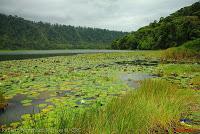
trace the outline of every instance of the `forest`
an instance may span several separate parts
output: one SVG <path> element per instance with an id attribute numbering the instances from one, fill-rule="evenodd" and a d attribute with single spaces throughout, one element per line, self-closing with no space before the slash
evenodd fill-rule
<path id="1" fill-rule="evenodd" d="M 161 17 L 159 21 L 155 21 L 151 23 L 147 26 L 141 28 L 137 31 L 135 31 L 121 38 L 119 38 L 113 41 L 112 46 L 113 49 L 132 49 L 149 50 L 149 49 L 153 50 L 160 49 L 167 49 L 167 48 L 180 46 L 188 41 L 192 41 L 200 43 L 199 37 L 200 39 L 200 2 L 197 2 L 192 5 L 181 9 L 176 12 L 165 18 Z"/>
<path id="2" fill-rule="evenodd" d="M 15 16 L 0 14 L 0 49 L 11 49 L 13 50 L 22 49 L 75 49 L 79 48 L 80 49 L 107 49 L 111 47 L 111 44 L 114 39 L 119 38 L 125 35 L 125 32 L 115 31 L 111 31 L 104 29 L 94 28 L 69 26 L 57 24 L 53 24 L 41 22 L 37 22 L 29 21 L 17 16 Z"/>

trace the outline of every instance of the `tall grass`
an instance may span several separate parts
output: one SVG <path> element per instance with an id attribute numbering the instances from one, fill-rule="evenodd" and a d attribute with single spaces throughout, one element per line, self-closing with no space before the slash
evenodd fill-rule
<path id="1" fill-rule="evenodd" d="M 5 99 L 2 91 L 0 91 L 0 111 L 4 110 L 5 105 L 6 107 L 5 103 Z"/>
<path id="2" fill-rule="evenodd" d="M 163 61 L 164 60 L 176 60 L 191 59 L 191 58 L 195 59 L 199 59 L 200 57 L 200 39 L 196 39 L 196 40 L 189 41 L 183 44 L 182 46 L 178 47 L 170 48 L 164 51 L 161 57 Z"/>
<path id="3" fill-rule="evenodd" d="M 0 102 L 1 104 L 4 100 L 3 94 L 0 90 Z"/>
<path id="4" fill-rule="evenodd" d="M 154 131 L 166 131 L 164 130 L 170 131 L 176 126 L 180 118 L 182 113 L 187 112 L 187 107 L 192 101 L 192 94 L 188 91 L 176 90 L 178 88 L 164 81 L 150 80 L 146 80 L 143 84 L 141 88 L 136 92 L 130 92 L 120 98 L 115 99 L 104 109 L 99 112 L 93 113 L 86 113 L 86 117 L 91 117 L 77 121 L 82 125 L 76 126 L 93 133 L 114 133 L 112 132 L 121 133 L 133 132 L 136 133 L 150 133 Z M 82 124 L 81 123 L 82 120 L 86 120 L 87 122 Z"/>
<path id="5" fill-rule="evenodd" d="M 48 127 L 56 129 L 66 129 L 78 128 L 81 133 L 95 133 L 99 134 L 104 133 L 151 133 L 160 132 L 160 133 L 168 131 L 169 133 L 173 131 L 173 128 L 177 126 L 182 114 L 186 114 L 190 104 L 195 102 L 195 98 L 192 90 L 183 90 L 179 89 L 175 86 L 165 81 L 157 80 L 145 80 L 142 85 L 140 89 L 136 91 L 131 91 L 120 97 L 114 99 L 107 105 L 103 108 L 94 108 L 86 111 L 82 110 L 73 109 L 69 110 L 59 110 L 56 114 L 53 124 L 49 125 L 48 123 L 51 117 L 45 120 L 36 123 L 37 128 L 48 128 Z"/>
<path id="6" fill-rule="evenodd" d="M 165 60 L 181 60 L 191 58 L 197 58 L 199 54 L 198 52 L 194 50 L 181 47 L 177 48 L 170 48 L 164 51 L 161 58 L 162 58 L 163 62 Z"/>

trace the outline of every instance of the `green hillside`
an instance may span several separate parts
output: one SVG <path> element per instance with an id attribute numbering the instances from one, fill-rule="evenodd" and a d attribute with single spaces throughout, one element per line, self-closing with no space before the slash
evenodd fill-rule
<path id="1" fill-rule="evenodd" d="M 200 2 L 197 2 L 190 6 L 183 8 L 176 12 L 165 18 L 161 17 L 159 21 L 155 21 L 147 26 L 141 28 L 137 31 L 129 34 L 123 37 L 116 40 L 112 42 L 112 48 L 117 49 L 140 49 L 144 50 L 153 49 L 165 49 L 167 48 L 179 46 L 188 41 L 195 40 L 199 38 L 200 38 Z"/>
<path id="2" fill-rule="evenodd" d="M 0 15 L 0 49 L 54 49 L 77 48 L 90 48 L 101 49 L 110 48 L 111 46 L 112 41 L 117 38 L 124 36 L 126 33 L 114 31 L 104 30 L 106 29 L 89 28 L 69 26 L 56 24 L 52 25 L 48 23 L 38 22 L 38 23 L 31 21 L 25 20 L 22 18 L 15 16 L 8 16 L 1 14 Z"/>

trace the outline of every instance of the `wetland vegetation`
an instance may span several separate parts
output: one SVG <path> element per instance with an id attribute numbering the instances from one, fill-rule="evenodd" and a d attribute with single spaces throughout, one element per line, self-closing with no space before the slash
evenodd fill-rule
<path id="1" fill-rule="evenodd" d="M 181 9 L 165 18 L 160 18 L 159 22 L 155 21 L 148 26 L 142 28 L 137 31 L 129 33 L 90 28 L 77 27 L 28 21 L 22 18 L 0 14 L 0 50 L 0 83 L 0 133 L 10 133 L 19 134 L 24 133 L 33 134 L 42 133 L 47 134 L 72 133 L 111 134 L 109 133 L 123 134 L 127 133 L 142 134 L 158 134 L 189 133 L 196 134 L 200 132 L 200 26 L 199 15 L 200 3 L 197 2 L 192 5 Z M 80 48 L 111 49 L 141 49 L 144 51 L 134 50 L 41 50 L 24 50 L 27 49 L 49 49 Z M 12 52 L 10 49 L 16 49 Z"/>
<path id="2" fill-rule="evenodd" d="M 164 63 L 161 59 L 163 51 L 135 51 L 133 52 L 103 53 L 95 54 L 83 54 L 68 56 L 63 56 L 25 60 L 1 61 L 0 67 L 2 71 L 0 75 L 1 81 L 0 87 L 5 93 L 5 98 L 8 102 L 8 106 L 5 112 L 0 114 L 1 127 L 8 130 L 16 128 L 22 131 L 27 129 L 36 131 L 41 129 L 46 128 L 46 133 L 50 129 L 59 129 L 71 131 L 76 127 L 81 134 L 86 132 L 97 133 L 110 133 L 114 132 L 119 133 L 133 132 L 137 133 L 166 132 L 190 131 L 194 132 L 198 130 L 199 126 L 199 88 L 200 66 L 197 59 L 190 63 L 174 62 L 170 60 Z M 128 83 L 136 83 L 140 85 L 139 87 Z M 124 75 L 128 75 L 126 79 L 123 78 Z M 182 123 L 181 120 L 188 120 Z"/>

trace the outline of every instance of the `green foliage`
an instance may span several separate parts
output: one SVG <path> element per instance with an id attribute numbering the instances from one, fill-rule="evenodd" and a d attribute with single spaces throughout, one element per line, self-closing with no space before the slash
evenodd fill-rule
<path id="1" fill-rule="evenodd" d="M 22 120 L 11 124 L 11 128 L 17 128 L 19 133 L 37 133 L 37 131 L 44 128 L 48 131 L 55 130 L 55 134 L 60 129 L 72 131 L 74 128 L 83 133 L 109 133 L 113 132 L 118 133 L 142 133 L 153 132 L 158 129 L 161 133 L 165 133 L 164 130 L 170 130 L 179 123 L 180 116 L 185 119 L 187 112 L 194 113 L 193 107 L 188 111 L 188 104 L 191 102 L 196 105 L 195 99 L 199 97 L 199 91 L 187 90 L 187 88 L 194 88 L 190 84 L 190 80 L 196 86 L 199 79 L 194 77 L 199 76 L 199 64 L 159 64 L 154 66 L 131 64 L 132 62 L 141 60 L 152 61 L 159 59 L 161 51 L 134 51 L 132 52 L 112 53 L 84 54 L 69 56 L 61 56 L 45 58 L 25 60 L 3 61 L 0 62 L 0 67 L 2 70 L 0 73 L 1 82 L 0 87 L 5 93 L 6 100 L 14 99 L 16 95 L 22 95 L 26 97 L 21 100 L 16 99 L 16 103 L 19 101 L 25 107 L 34 106 L 37 100 L 44 100 L 37 103 L 40 108 L 40 113 L 31 113 L 22 115 Z M 130 74 L 136 72 L 140 72 L 152 74 L 156 74 L 163 71 L 164 77 L 158 77 L 157 80 L 148 80 L 144 82 L 139 90 L 134 90 L 126 85 L 120 78 L 121 74 Z M 170 77 L 172 72 L 183 76 L 178 77 Z M 173 82 L 178 81 L 178 87 L 170 84 L 171 80 Z M 1 116 L 0 121 L 7 120 L 7 116 Z M 198 116 L 188 119 L 197 119 Z M 14 110 L 10 114 L 16 114 Z M 119 64 L 119 62 L 125 62 L 124 64 Z M 165 78 L 168 82 L 161 80 Z M 128 81 L 133 82 L 130 78 Z M 183 85 L 185 88 L 182 90 Z"/>
<path id="2" fill-rule="evenodd" d="M 184 74 L 186 77 L 188 74 L 197 73 L 197 75 L 200 71 L 200 66 L 198 65 L 182 64 L 171 64 L 167 65 L 163 67 L 162 68 L 164 75 L 167 75 L 168 76 L 172 74 L 180 75 Z"/>
<path id="3" fill-rule="evenodd" d="M 48 23 L 38 22 L 38 23 L 30 21 L 25 20 L 22 18 L 15 16 L 8 16 L 1 14 L 0 15 L 0 49 L 67 49 L 65 48 L 74 49 L 78 48 L 97 49 L 109 49 L 111 45 L 112 40 L 123 36 L 125 33 L 121 32 L 105 30 L 106 29 L 89 28 L 81 27 L 77 27 L 62 25 L 54 24 L 52 25 Z"/>
<path id="4" fill-rule="evenodd" d="M 141 28 L 137 31 L 129 34 L 125 36 L 122 38 L 115 40 L 112 45 L 112 48 L 117 49 L 148 49 L 165 49 L 167 48 L 179 46 L 188 41 L 193 40 L 200 38 L 200 18 L 199 14 L 200 10 L 200 2 L 198 2 L 188 7 L 186 7 L 165 18 L 162 17 L 159 22 L 155 21 L 147 26 Z"/>
<path id="5" fill-rule="evenodd" d="M 151 47 L 154 43 L 154 39 L 152 37 L 148 37 L 145 39 L 140 41 L 138 47 L 139 49 L 146 50 L 151 49 Z"/>
<path id="6" fill-rule="evenodd" d="M 85 111 L 76 109 L 70 109 L 66 110 L 62 109 L 56 111 L 56 117 L 53 122 L 51 117 L 43 119 L 36 120 L 35 124 L 31 121 L 27 122 L 26 126 L 23 127 L 27 128 L 28 126 L 34 128 L 52 128 L 56 130 L 59 129 L 66 129 L 70 130 L 76 128 L 83 133 L 87 132 L 90 133 L 148 133 L 154 133 L 156 132 L 163 133 L 167 131 L 172 133 L 174 127 L 176 127 L 182 114 L 186 112 L 187 114 L 187 108 L 189 108 L 189 105 L 195 102 L 196 97 L 193 97 L 195 93 L 191 90 L 185 90 L 177 89 L 177 87 L 165 81 L 155 80 L 145 80 L 140 89 L 136 91 L 132 91 L 128 92 L 124 95 L 118 98 L 114 98 L 106 107 L 102 108 L 93 108 Z M 51 120 L 52 124 L 51 125 L 44 122 L 50 122 Z"/>
<path id="7" fill-rule="evenodd" d="M 183 46 L 178 47 L 170 48 L 164 51 L 161 58 L 163 59 L 161 60 L 168 60 L 166 59 L 177 60 L 181 60 L 194 58 L 192 59 L 198 59 L 200 56 L 200 39 L 195 39 L 197 40 L 189 41 L 187 42 L 182 45 Z"/>
<path id="8" fill-rule="evenodd" d="M 187 49 L 191 49 L 197 51 L 197 52 L 200 51 L 200 38 L 198 39 L 184 43 L 183 46 L 183 47 Z"/>
<path id="9" fill-rule="evenodd" d="M 198 76 L 194 77 L 191 81 L 191 84 L 195 85 L 199 87 L 200 87 L 200 76 Z M 199 72 L 200 72 L 200 71 L 199 70 Z"/>

